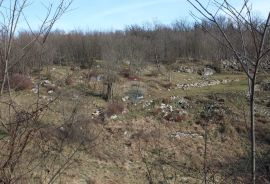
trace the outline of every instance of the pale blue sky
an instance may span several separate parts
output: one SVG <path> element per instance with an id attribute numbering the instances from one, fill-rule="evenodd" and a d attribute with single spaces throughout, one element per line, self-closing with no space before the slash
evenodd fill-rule
<path id="1" fill-rule="evenodd" d="M 170 23 L 177 19 L 183 19 L 192 20 L 189 12 L 195 10 L 188 4 L 186 0 L 75 0 L 71 6 L 71 10 L 67 13 L 58 21 L 54 27 L 59 29 L 68 31 L 76 29 L 85 30 L 100 30 L 104 31 L 122 29 L 127 25 L 136 24 L 151 23 L 157 21 L 166 24 Z M 47 4 L 51 2 L 55 3 L 59 0 L 30 0 L 31 4 L 26 9 L 25 14 L 31 24 L 32 27 L 37 27 L 44 16 L 45 9 L 42 3 Z M 257 14 L 264 17 L 270 9 L 270 0 L 252 0 L 253 8 Z M 231 0 L 236 6 L 240 6 L 240 0 Z M 206 4 L 209 0 L 202 0 Z"/>

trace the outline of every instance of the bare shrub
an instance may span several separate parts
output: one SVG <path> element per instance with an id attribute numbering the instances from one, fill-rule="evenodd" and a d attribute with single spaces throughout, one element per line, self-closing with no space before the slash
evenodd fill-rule
<path id="1" fill-rule="evenodd" d="M 68 85 L 72 85 L 74 82 L 72 75 L 68 75 L 65 80 L 65 84 Z"/>
<path id="2" fill-rule="evenodd" d="M 180 122 L 182 122 L 186 120 L 187 119 L 187 115 L 185 114 L 180 114 L 176 111 L 177 112 L 172 112 L 166 115 L 164 118 L 169 121 Z"/>
<path id="3" fill-rule="evenodd" d="M 129 68 L 124 68 L 118 73 L 125 78 L 129 78 L 131 76 L 131 72 Z"/>
<path id="4" fill-rule="evenodd" d="M 162 83 L 161 86 L 167 89 L 170 89 L 175 86 L 173 83 L 169 82 L 170 83 Z"/>
<path id="5" fill-rule="evenodd" d="M 93 120 L 84 116 L 79 116 L 72 122 L 68 122 L 62 125 L 62 126 L 55 129 L 56 133 L 56 135 L 55 135 L 58 139 L 67 141 L 69 143 L 74 143 L 76 144 L 81 143 L 84 145 L 90 145 L 95 139 L 97 135 L 96 134 L 97 129 L 96 125 L 95 120 Z"/>
<path id="6" fill-rule="evenodd" d="M 117 102 L 113 102 L 109 104 L 108 105 L 106 109 L 106 115 L 109 117 L 113 115 L 120 114 L 124 111 L 124 107 L 123 104 Z"/>
<path id="7" fill-rule="evenodd" d="M 31 80 L 31 79 L 24 75 L 16 73 L 11 76 L 9 81 L 11 89 L 13 89 L 17 91 L 18 90 L 22 90 L 31 89 L 33 88 L 33 84 Z"/>

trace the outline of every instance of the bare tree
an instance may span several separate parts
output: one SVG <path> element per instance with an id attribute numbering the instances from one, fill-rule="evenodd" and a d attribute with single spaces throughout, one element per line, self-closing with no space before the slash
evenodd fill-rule
<path id="1" fill-rule="evenodd" d="M 1 150 L 0 175 L 0 182 L 7 184 L 22 182 L 40 163 L 36 163 L 36 160 L 41 160 L 45 158 L 47 154 L 44 154 L 45 157 L 39 158 L 39 154 L 34 155 L 33 151 L 37 149 L 31 149 L 41 129 L 40 119 L 43 113 L 51 103 L 40 103 L 39 93 L 38 92 L 36 103 L 32 104 L 28 107 L 24 106 L 20 107 L 11 96 L 10 75 L 16 66 L 21 62 L 23 58 L 29 56 L 31 53 L 33 46 L 38 46 L 39 68 L 41 68 L 43 59 L 44 47 L 46 41 L 55 23 L 67 10 L 71 4 L 72 1 L 68 0 L 61 0 L 56 4 L 50 4 L 46 9 L 46 15 L 44 18 L 38 31 L 33 31 L 28 21 L 24 15 L 26 6 L 28 5 L 28 0 L 0 0 L 0 52 L 1 80 L 1 94 L 0 98 L 1 104 L 1 110 L 5 112 L 7 116 L 0 117 L 1 125 L 1 130 L 4 134 L 0 141 Z M 17 49 L 21 51 L 14 55 L 14 51 L 16 40 L 16 34 L 18 31 L 18 24 L 21 20 L 25 21 L 31 33 L 30 39 L 23 45 L 16 45 Z M 6 88 L 10 96 L 7 99 L 4 93 Z M 29 157 L 29 155 L 33 155 L 33 157 Z"/>
<path id="2" fill-rule="evenodd" d="M 254 109 L 255 89 L 256 79 L 258 72 L 260 68 L 260 64 L 265 60 L 270 50 L 268 40 L 269 33 L 270 13 L 265 21 L 261 23 L 255 21 L 252 15 L 252 10 L 250 4 L 248 0 L 243 0 L 243 5 L 240 10 L 236 8 L 226 0 L 220 1 L 215 0 L 211 1 L 218 9 L 214 12 L 210 11 L 207 6 L 202 4 L 199 0 L 187 0 L 202 16 L 215 25 L 218 31 L 218 34 L 213 34 L 208 31 L 219 43 L 227 47 L 233 53 L 236 60 L 240 64 L 248 79 L 249 90 L 250 124 L 251 128 L 250 132 L 251 136 L 251 152 L 252 172 L 251 170 L 252 177 L 251 182 L 256 184 L 256 150 L 255 127 Z M 228 16 L 233 22 L 232 26 L 237 32 L 241 39 L 241 47 L 238 47 L 235 43 L 232 37 L 226 31 L 219 22 L 217 18 L 220 14 L 224 14 Z"/>

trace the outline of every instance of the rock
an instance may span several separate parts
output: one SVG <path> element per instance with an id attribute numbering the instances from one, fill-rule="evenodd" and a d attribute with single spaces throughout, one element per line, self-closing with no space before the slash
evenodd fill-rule
<path id="1" fill-rule="evenodd" d="M 122 98 L 122 101 L 125 102 L 129 99 L 129 96 L 126 96 Z"/>
<path id="2" fill-rule="evenodd" d="M 33 88 L 32 90 L 36 95 L 38 92 L 38 88 Z"/>
<path id="3" fill-rule="evenodd" d="M 215 72 L 213 69 L 209 68 L 204 68 L 201 74 L 204 76 L 210 76 L 214 74 Z"/>
<path id="4" fill-rule="evenodd" d="M 49 90 L 48 93 L 49 94 L 51 94 L 55 92 L 53 90 Z"/>
<path id="5" fill-rule="evenodd" d="M 144 96 L 138 96 L 137 99 L 140 100 L 144 98 Z"/>
<path id="6" fill-rule="evenodd" d="M 112 115 L 110 118 L 113 120 L 118 118 L 118 116 L 116 115 Z"/>

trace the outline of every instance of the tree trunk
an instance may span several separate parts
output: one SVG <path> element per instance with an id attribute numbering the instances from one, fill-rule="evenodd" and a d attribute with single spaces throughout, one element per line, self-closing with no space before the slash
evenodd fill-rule
<path id="1" fill-rule="evenodd" d="M 207 167 L 207 146 L 208 134 L 208 130 L 207 123 L 209 122 L 204 122 L 204 163 L 203 167 L 204 173 L 204 184 L 207 184 L 207 172 L 208 174 Z"/>
<path id="2" fill-rule="evenodd" d="M 255 184 L 256 182 L 256 144 L 255 129 L 254 112 L 254 102 L 255 84 L 255 77 L 254 79 L 249 81 L 251 82 L 250 85 L 250 117 L 251 127 L 250 131 L 251 135 L 251 153 L 252 171 L 252 184 Z"/>
<path id="3" fill-rule="evenodd" d="M 106 97 L 109 102 L 113 97 L 113 88 L 112 90 L 113 83 L 109 82 L 107 85 L 107 93 Z"/>

